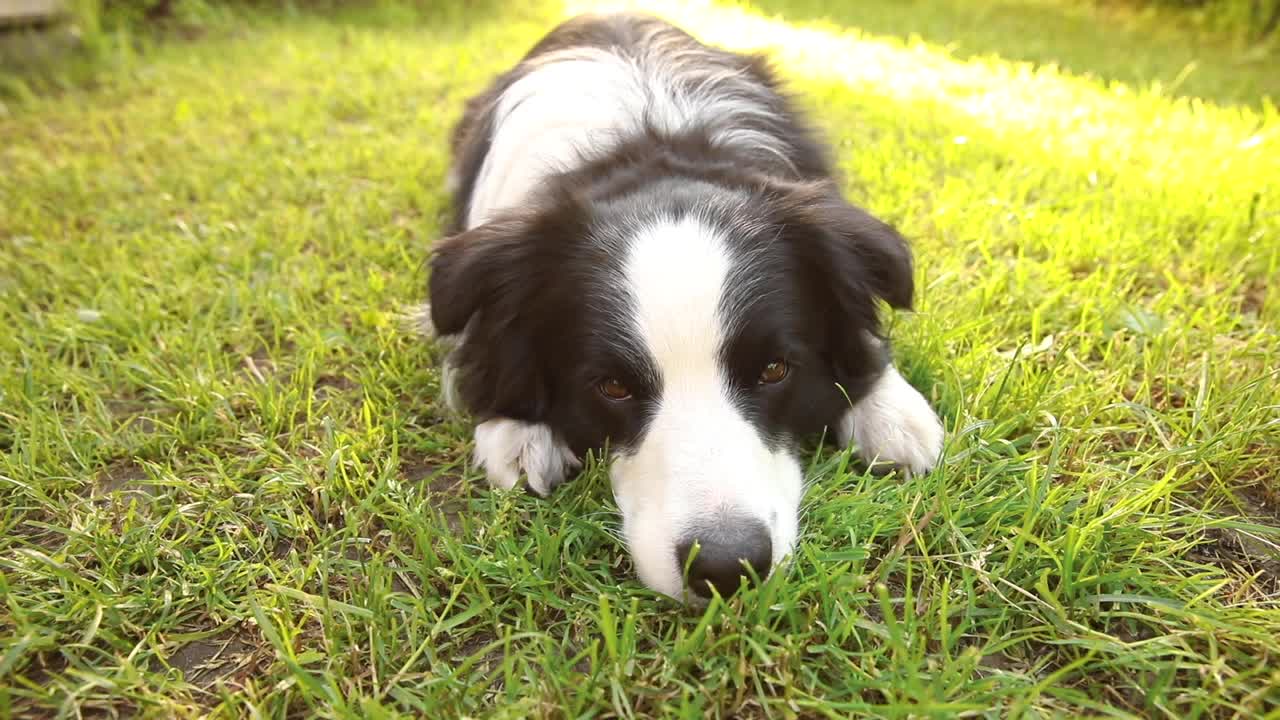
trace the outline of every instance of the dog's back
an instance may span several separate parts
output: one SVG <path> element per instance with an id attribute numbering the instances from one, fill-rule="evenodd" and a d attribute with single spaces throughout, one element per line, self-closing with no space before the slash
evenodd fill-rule
<path id="1" fill-rule="evenodd" d="M 831 171 L 823 153 L 791 107 L 761 56 L 741 55 L 705 46 L 683 31 L 657 18 L 632 14 L 583 16 L 564 23 L 538 43 L 513 70 L 498 78 L 486 92 L 470 101 L 454 136 L 455 231 L 476 226 L 499 210 L 519 205 L 549 174 L 566 171 L 601 157 L 637 135 L 649 133 L 671 139 L 696 134 L 740 166 L 752 166 L 767 175 L 797 179 L 826 177 Z"/>

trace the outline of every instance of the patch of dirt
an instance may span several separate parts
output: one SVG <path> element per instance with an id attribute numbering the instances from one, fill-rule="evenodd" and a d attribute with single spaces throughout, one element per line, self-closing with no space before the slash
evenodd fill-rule
<path id="1" fill-rule="evenodd" d="M 1236 487 L 1235 494 L 1244 504 L 1244 514 L 1280 528 L 1280 480 L 1268 461 L 1258 465 L 1233 480 Z M 1264 449 L 1251 449 L 1250 454 L 1259 457 L 1270 457 Z"/>
<path id="2" fill-rule="evenodd" d="M 416 597 L 420 597 L 420 593 L 416 586 L 410 584 L 403 572 L 398 571 L 393 574 L 391 584 L 393 592 L 407 594 Z"/>
<path id="3" fill-rule="evenodd" d="M 29 520 L 46 521 L 48 519 L 34 510 L 26 515 L 29 521 L 20 523 L 14 527 L 14 534 L 24 545 L 36 547 L 48 554 L 53 553 L 66 545 L 67 535 L 61 532 L 36 525 Z"/>
<path id="4" fill-rule="evenodd" d="M 263 546 L 271 558 L 277 560 L 284 560 L 293 552 L 304 558 L 314 551 L 314 539 L 309 533 L 304 532 L 291 535 L 280 535 L 271 542 Z"/>
<path id="5" fill-rule="evenodd" d="M 1247 284 L 1243 290 L 1241 300 L 1241 311 L 1246 314 L 1251 314 L 1257 316 L 1261 315 L 1264 306 L 1267 298 L 1267 285 L 1258 279 Z"/>
<path id="6" fill-rule="evenodd" d="M 1260 532 L 1256 533 L 1229 527 L 1212 527 L 1204 532 L 1203 541 L 1188 553 L 1189 559 L 1219 567 L 1237 580 L 1235 588 L 1227 591 L 1250 597 L 1258 593 L 1274 598 L 1280 594 L 1280 534 Z M 1239 516 L 1249 523 L 1280 530 L 1280 480 L 1276 477 L 1271 459 L 1275 452 L 1264 445 L 1251 445 L 1241 455 L 1246 458 L 1263 460 L 1246 466 L 1227 482 L 1231 492 L 1231 502 L 1216 511 L 1221 516 Z"/>
<path id="7" fill-rule="evenodd" d="M 403 453 L 400 458 L 400 477 L 408 483 L 424 487 L 444 516 L 450 531 L 456 534 L 461 528 L 461 516 L 465 509 L 463 498 L 467 493 L 469 488 L 454 461 L 432 457 L 422 453 L 410 451 Z"/>
<path id="8" fill-rule="evenodd" d="M 248 678 L 258 673 L 260 669 L 270 662 L 272 652 L 262 643 L 256 642 L 253 634 L 244 629 L 228 631 L 216 636 L 190 642 L 179 649 L 168 658 L 168 663 L 182 672 L 186 681 L 203 690 L 208 690 L 224 680 L 242 686 Z"/>
<path id="9" fill-rule="evenodd" d="M 431 466 L 431 474 L 426 477 L 428 490 L 432 495 L 449 496 L 455 496 L 463 494 L 466 490 L 462 476 L 456 472 L 440 466 Z"/>
<path id="10" fill-rule="evenodd" d="M 979 672 L 1002 673 L 1021 673 L 1026 672 L 1025 665 L 1010 658 L 1002 653 L 983 654 L 979 659 L 978 664 L 981 669 Z"/>
<path id="11" fill-rule="evenodd" d="M 1125 617 L 1121 617 L 1103 624 L 1103 630 L 1124 642 L 1131 644 L 1150 640 L 1162 634 L 1163 631 L 1147 621 Z M 1122 612 L 1127 609 L 1122 603 L 1113 603 L 1099 602 L 1099 609 Z"/>
<path id="12" fill-rule="evenodd" d="M 460 664 L 475 656 L 485 647 L 496 640 L 497 636 L 489 629 L 479 631 L 464 641 L 452 655 L 453 660 L 455 665 Z M 472 666 L 484 668 L 485 674 L 499 663 L 503 655 L 503 649 L 499 646 L 493 648 Z"/>
<path id="13" fill-rule="evenodd" d="M 1110 454 L 1121 455 L 1131 454 L 1143 451 L 1143 441 L 1150 439 L 1143 433 L 1129 429 L 1109 428 L 1101 434 L 1098 444 L 1099 448 Z"/>
<path id="14" fill-rule="evenodd" d="M 1177 388 L 1173 388 L 1161 381 L 1156 381 L 1152 383 L 1151 392 L 1153 406 L 1158 410 L 1182 409 L 1187 406 L 1187 397 L 1185 393 Z"/>
<path id="15" fill-rule="evenodd" d="M 53 651 L 41 651 L 35 653 L 30 663 L 16 673 L 37 686 L 47 686 L 54 682 L 54 678 L 60 675 L 65 671 L 69 664 L 66 659 L 61 653 Z"/>
<path id="16" fill-rule="evenodd" d="M 133 460 L 123 460 L 108 467 L 97 477 L 97 482 L 91 489 L 91 496 L 98 501 L 104 501 L 110 498 L 116 498 L 127 504 L 129 498 L 134 497 L 145 500 L 149 499 L 155 495 L 156 487 L 147 481 L 147 475 L 144 469 Z"/>
<path id="17" fill-rule="evenodd" d="M 10 691 L 11 702 L 5 709 L 5 717 L 26 718 L 51 718 L 56 716 L 55 710 L 58 700 L 70 692 L 69 682 L 64 674 L 69 664 L 61 652 L 44 650 L 33 653 L 26 665 L 13 668 L 4 678 L 6 688 L 38 689 L 39 694 L 33 693 L 28 697 Z M 90 704 L 89 700 L 81 700 L 76 707 L 81 717 L 100 717 L 106 714 Z M 132 705 L 122 704 L 114 717 L 134 717 Z"/>
<path id="18" fill-rule="evenodd" d="M 159 412 L 150 404 L 135 398 L 108 398 L 103 400 L 104 407 L 114 420 L 118 422 L 117 429 L 121 430 L 132 429 L 149 435 L 155 433 L 161 429 L 160 418 L 170 413 Z"/>
<path id="19" fill-rule="evenodd" d="M 104 517 L 110 519 L 113 528 L 120 530 L 131 508 L 142 517 L 147 517 L 158 492 L 158 487 L 149 481 L 146 472 L 134 459 L 118 460 L 101 471 L 92 485 L 82 491 L 81 496 Z"/>
<path id="20" fill-rule="evenodd" d="M 1280 549 L 1243 531 L 1225 528 L 1211 528 L 1204 534 L 1208 541 L 1197 546 L 1189 555 L 1192 559 L 1214 565 L 1237 576 L 1256 577 L 1253 583 L 1254 591 L 1273 597 L 1280 594 Z"/>
<path id="21" fill-rule="evenodd" d="M 319 401 L 344 394 L 354 389 L 359 389 L 359 384 L 344 375 L 326 374 L 318 376 L 314 383 L 313 392 L 314 399 Z"/>
<path id="22" fill-rule="evenodd" d="M 267 384 L 277 380 L 286 379 L 296 347 L 293 341 L 284 339 L 272 347 L 260 341 L 236 344 L 229 341 L 222 344 L 221 349 L 224 354 L 241 359 L 239 365 L 245 376 L 258 384 Z M 256 322 L 256 328 L 262 338 L 268 338 L 273 336 L 275 330 L 263 322 Z"/>
<path id="23" fill-rule="evenodd" d="M 465 494 L 469 487 L 464 479 L 460 460 L 448 454 L 440 455 L 430 455 L 416 451 L 405 451 L 400 456 L 400 476 L 406 481 L 426 486 L 432 493 L 456 495 Z"/>
<path id="24" fill-rule="evenodd" d="M 243 356 L 242 363 L 246 373 L 260 384 L 268 384 L 274 379 L 278 372 L 277 365 L 266 349 L 260 349 L 251 354 Z"/>
<path id="25" fill-rule="evenodd" d="M 1074 262 L 1068 267 L 1068 271 L 1073 279 L 1081 279 L 1093 275 L 1098 269 L 1098 265 L 1096 261 L 1092 259 L 1078 260 Z"/>
<path id="26" fill-rule="evenodd" d="M 1184 409 L 1187 405 L 1188 399 L 1186 393 L 1178 388 L 1172 387 L 1161 378 L 1151 378 L 1147 392 L 1150 408 L 1160 411 L 1167 411 L 1173 409 Z M 1147 398 L 1142 395 L 1140 386 L 1135 380 L 1120 391 L 1126 401 L 1146 404 Z"/>

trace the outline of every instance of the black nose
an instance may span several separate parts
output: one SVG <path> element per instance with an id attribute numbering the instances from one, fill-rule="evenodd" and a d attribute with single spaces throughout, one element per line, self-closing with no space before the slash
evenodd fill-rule
<path id="1" fill-rule="evenodd" d="M 740 587 L 742 577 L 750 578 L 743 563 L 749 564 L 760 580 L 765 579 L 770 571 L 772 556 L 771 533 L 764 523 L 756 519 L 734 516 L 718 518 L 714 525 L 697 528 L 685 534 L 676 549 L 681 571 L 688 566 L 688 585 L 693 592 L 704 598 L 711 598 L 711 586 L 723 597 L 728 597 Z M 689 558 L 696 542 L 698 550 L 691 563 Z"/>

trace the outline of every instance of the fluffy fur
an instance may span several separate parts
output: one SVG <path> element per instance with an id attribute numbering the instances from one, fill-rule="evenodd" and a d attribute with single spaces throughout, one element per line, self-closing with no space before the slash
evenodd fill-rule
<path id="1" fill-rule="evenodd" d="M 765 575 L 791 551 L 796 541 L 802 484 L 799 444 L 830 427 L 869 460 L 891 463 L 909 472 L 926 472 L 939 460 L 943 430 L 928 402 L 893 369 L 878 321 L 877 304 L 909 308 L 913 292 L 911 254 L 897 231 L 841 198 L 828 158 L 761 58 L 712 49 L 659 19 L 625 14 L 576 18 L 555 29 L 516 66 L 469 103 L 454 137 L 455 222 L 432 259 L 431 322 L 452 347 L 444 369 L 448 398 L 476 417 L 476 457 L 495 486 L 510 488 L 522 477 L 543 496 L 572 474 L 585 451 L 610 446 L 612 485 L 637 573 L 646 585 L 675 597 L 733 591 L 741 574 Z"/>

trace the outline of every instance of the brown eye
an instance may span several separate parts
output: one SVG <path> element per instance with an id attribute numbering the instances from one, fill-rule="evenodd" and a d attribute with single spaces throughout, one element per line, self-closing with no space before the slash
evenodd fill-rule
<path id="1" fill-rule="evenodd" d="M 606 397 L 612 400 L 624 400 L 631 397 L 631 392 L 627 387 L 617 380 L 612 378 L 602 381 L 598 386 L 598 390 Z"/>
<path id="2" fill-rule="evenodd" d="M 758 382 L 761 384 L 774 384 L 780 382 L 787 376 L 789 369 L 785 361 L 779 359 L 770 362 L 764 367 L 760 374 Z"/>

